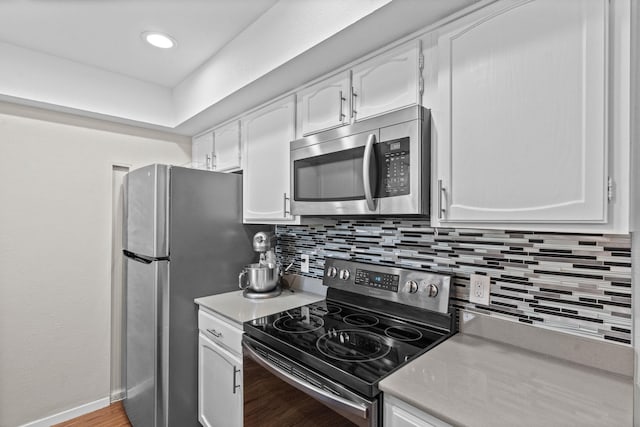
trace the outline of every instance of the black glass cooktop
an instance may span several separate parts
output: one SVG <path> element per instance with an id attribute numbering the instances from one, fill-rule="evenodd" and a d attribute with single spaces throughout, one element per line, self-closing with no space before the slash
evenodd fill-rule
<path id="1" fill-rule="evenodd" d="M 378 393 L 377 384 L 384 377 L 410 360 L 448 337 L 447 333 L 414 323 L 393 318 L 386 315 L 359 309 L 347 305 L 327 300 L 246 322 L 244 326 L 246 334 L 264 343 L 273 349 L 331 378 L 368 396 L 374 396 Z"/>

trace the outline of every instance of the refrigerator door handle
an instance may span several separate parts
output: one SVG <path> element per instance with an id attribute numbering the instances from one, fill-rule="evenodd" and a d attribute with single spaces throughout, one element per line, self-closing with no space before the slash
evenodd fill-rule
<path id="1" fill-rule="evenodd" d="M 125 257 L 130 258 L 135 261 L 140 262 L 144 264 L 150 264 L 151 262 L 158 261 L 168 261 L 169 257 L 168 256 L 162 257 L 152 257 L 136 254 L 132 252 L 127 250 L 123 250 L 123 253 Z"/>

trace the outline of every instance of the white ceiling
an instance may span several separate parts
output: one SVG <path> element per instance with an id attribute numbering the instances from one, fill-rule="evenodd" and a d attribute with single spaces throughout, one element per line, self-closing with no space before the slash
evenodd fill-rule
<path id="1" fill-rule="evenodd" d="M 496 0 L 0 0 L 0 101 L 23 104 L 186 135 L 193 135 L 346 64 L 366 54 L 442 19 L 467 6 L 489 3 Z M 177 48 L 166 50 L 155 49 L 143 42 L 140 36 L 143 31 L 165 31 L 178 41 Z"/>
<path id="2" fill-rule="evenodd" d="M 30 0 L 16 1 L 0 1 L 0 40 L 24 48 L 53 55 L 170 88 L 175 86 L 277 2 L 277 0 Z M 140 34 L 145 31 L 157 31 L 169 34 L 177 40 L 178 44 L 176 48 L 168 50 L 153 48 L 141 39 Z"/>

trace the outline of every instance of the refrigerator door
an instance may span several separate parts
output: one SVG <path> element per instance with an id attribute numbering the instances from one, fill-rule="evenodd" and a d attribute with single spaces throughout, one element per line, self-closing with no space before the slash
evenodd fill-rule
<path id="1" fill-rule="evenodd" d="M 171 252 L 169 332 L 170 341 L 169 352 L 169 408 L 168 417 L 170 426 L 198 426 L 197 407 L 197 356 L 198 340 L 197 307 L 193 302 L 194 298 L 237 290 L 237 277 L 243 266 L 256 261 L 257 256 L 253 250 L 252 241 L 253 234 L 258 231 L 271 230 L 269 226 L 246 226 L 242 224 L 242 175 L 231 174 L 171 167 L 170 212 L 170 236 Z"/>
<path id="2" fill-rule="evenodd" d="M 126 227 L 123 244 L 123 249 L 134 254 L 150 257 L 165 257 L 169 255 L 168 242 L 168 180 L 169 166 L 154 164 L 132 171 L 125 176 L 124 187 L 125 209 L 125 220 Z"/>
<path id="3" fill-rule="evenodd" d="M 168 261 L 158 261 L 147 264 L 125 257 L 126 281 L 126 360 L 125 367 L 127 396 L 124 403 L 127 414 L 133 426 L 138 427 L 166 426 L 165 410 L 167 398 L 165 394 L 167 377 L 163 373 L 166 369 L 166 357 L 163 357 L 163 346 L 165 355 L 167 343 L 163 339 L 167 330 L 166 322 L 162 313 L 166 312 L 169 265 Z"/>

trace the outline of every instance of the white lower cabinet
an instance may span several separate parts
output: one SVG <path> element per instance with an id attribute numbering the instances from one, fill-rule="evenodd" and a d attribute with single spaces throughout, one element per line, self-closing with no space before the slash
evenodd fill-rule
<path id="1" fill-rule="evenodd" d="M 384 400 L 384 408 L 383 423 L 384 427 L 451 427 L 451 425 L 436 418 L 390 395 L 385 395 Z"/>
<path id="2" fill-rule="evenodd" d="M 200 333 L 199 340 L 199 390 L 198 394 L 199 420 L 202 425 L 208 427 L 218 426 L 223 427 L 242 426 L 242 407 L 243 403 L 242 388 L 242 359 L 233 355 L 207 338 L 204 334 Z"/>
<path id="3" fill-rule="evenodd" d="M 198 385 L 198 420 L 204 427 L 241 427 L 243 423 L 243 367 L 240 343 L 242 331 L 236 327 L 211 315 L 207 312 L 200 310 L 199 315 Z"/>

